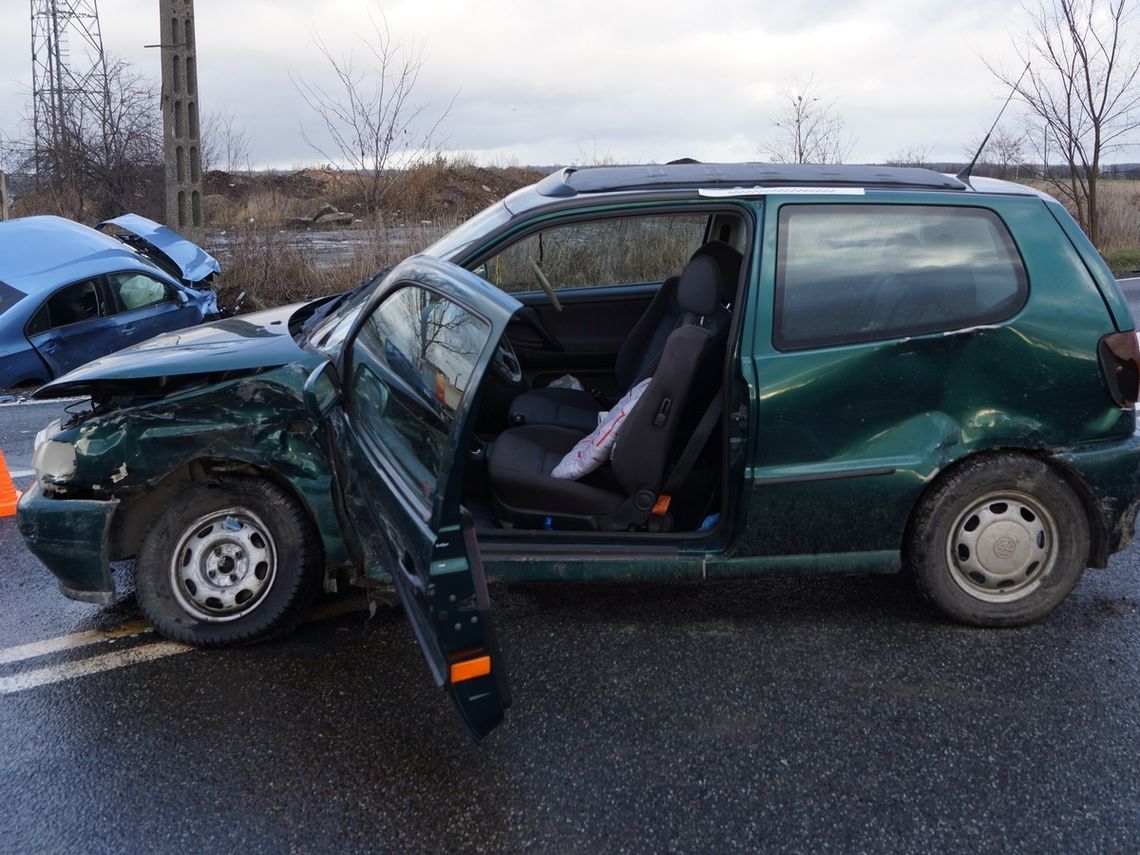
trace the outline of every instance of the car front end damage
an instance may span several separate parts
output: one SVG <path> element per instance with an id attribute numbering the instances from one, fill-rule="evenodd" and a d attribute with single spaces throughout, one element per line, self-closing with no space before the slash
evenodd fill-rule
<path id="1" fill-rule="evenodd" d="M 138 378 L 87 384 L 92 404 L 45 428 L 37 438 L 34 465 L 37 483 L 19 501 L 18 526 L 30 549 L 59 580 L 61 591 L 70 598 L 97 603 L 114 602 L 116 593 L 111 563 L 134 557 L 142 537 L 160 509 L 192 485 L 233 474 L 252 474 L 273 481 L 300 500 L 320 536 L 326 570 L 334 570 L 348 562 L 334 507 L 324 428 L 308 417 L 301 391 L 311 365 L 302 360 L 279 368 L 200 375 Z"/>

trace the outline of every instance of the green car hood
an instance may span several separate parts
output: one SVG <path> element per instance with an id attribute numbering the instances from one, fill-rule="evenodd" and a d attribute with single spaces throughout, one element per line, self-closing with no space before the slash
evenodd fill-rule
<path id="1" fill-rule="evenodd" d="M 55 397 L 63 395 L 86 394 L 99 384 L 155 378 L 254 370 L 282 366 L 307 356 L 289 333 L 289 319 L 303 304 L 294 304 L 239 317 L 228 318 L 195 327 L 164 334 L 92 361 L 39 388 L 32 397 Z"/>

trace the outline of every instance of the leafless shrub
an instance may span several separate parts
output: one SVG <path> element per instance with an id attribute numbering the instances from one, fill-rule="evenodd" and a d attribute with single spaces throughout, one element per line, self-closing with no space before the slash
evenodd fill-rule
<path id="1" fill-rule="evenodd" d="M 201 128 L 201 167 L 204 172 L 219 169 L 224 170 L 229 173 L 250 172 L 251 144 L 246 130 L 238 121 L 234 111 L 212 110 L 205 113 Z"/>
<path id="2" fill-rule="evenodd" d="M 342 232 L 344 250 L 331 259 L 328 250 L 310 242 L 311 235 L 282 229 L 271 224 L 253 221 L 214 237 L 209 250 L 219 257 L 223 271 L 218 287 L 220 301 L 223 306 L 232 306 L 240 292 L 245 292 L 244 309 L 250 310 L 305 300 L 345 290 L 380 269 L 414 254 L 440 238 L 457 223 L 452 222 L 418 223 L 402 228 L 362 228 Z"/>

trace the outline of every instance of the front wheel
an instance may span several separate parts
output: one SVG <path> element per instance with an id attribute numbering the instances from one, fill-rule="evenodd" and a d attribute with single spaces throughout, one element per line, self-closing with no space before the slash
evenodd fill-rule
<path id="1" fill-rule="evenodd" d="M 136 561 L 136 595 L 141 611 L 163 637 L 200 646 L 222 646 L 249 643 L 285 633 L 301 619 L 319 589 L 321 564 L 316 532 L 302 508 L 292 496 L 270 482 L 252 478 L 229 478 L 215 483 L 197 483 L 175 497 L 156 517 L 144 536 Z"/>
<path id="2" fill-rule="evenodd" d="M 1042 461 L 1018 455 L 1002 454 L 970 461 L 944 478 L 918 507 L 906 552 L 921 592 L 945 613 L 961 622 L 982 626 L 1014 626 L 1031 622 L 1048 614 L 1064 599 L 1080 579 L 1088 560 L 1090 539 L 1087 515 L 1079 498 L 1063 478 Z"/>

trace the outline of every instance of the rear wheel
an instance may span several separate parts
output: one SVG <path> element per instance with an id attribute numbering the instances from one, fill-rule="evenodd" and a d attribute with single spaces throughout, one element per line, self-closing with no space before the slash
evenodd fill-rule
<path id="1" fill-rule="evenodd" d="M 175 498 L 159 514 L 145 534 L 136 561 L 136 594 L 141 611 L 162 635 L 181 642 L 205 646 L 222 646 L 255 642 L 289 631 L 306 612 L 319 588 L 321 567 L 315 529 L 296 500 L 271 482 L 252 478 L 232 478 L 216 483 L 195 484 Z"/>
<path id="2" fill-rule="evenodd" d="M 1020 455 L 1004 454 L 970 461 L 944 478 L 923 501 L 916 515 L 908 548 L 908 561 L 925 596 L 948 615 L 965 623 L 983 626 L 1014 626 L 1034 621 L 1049 613 L 1068 595 L 1082 575 L 1089 553 L 1089 527 L 1084 507 L 1072 488 L 1044 462 Z"/>

